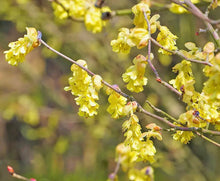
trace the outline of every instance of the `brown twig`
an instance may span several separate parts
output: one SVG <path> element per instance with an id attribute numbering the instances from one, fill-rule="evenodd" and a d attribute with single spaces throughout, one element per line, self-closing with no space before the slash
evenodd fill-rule
<path id="1" fill-rule="evenodd" d="M 157 79 L 160 79 L 159 75 L 157 71 L 152 63 L 150 58 L 151 52 L 151 38 L 150 40 L 151 34 L 151 28 L 150 23 L 147 16 L 146 12 L 143 10 L 144 16 L 148 26 L 148 33 L 149 37 L 148 44 L 148 56 L 147 61 L 155 75 Z"/>
<path id="2" fill-rule="evenodd" d="M 163 85 L 169 89 L 180 97 L 181 95 L 181 93 L 165 81 L 161 79 L 156 69 L 152 63 L 150 58 L 151 52 L 151 28 L 150 23 L 147 16 L 146 12 L 143 9 L 144 16 L 146 21 L 148 25 L 148 32 L 149 36 L 148 45 L 148 50 L 147 61 L 150 66 L 151 69 L 154 73 L 156 77 L 157 82 L 161 83 Z"/>
<path id="3" fill-rule="evenodd" d="M 184 0 L 184 4 L 185 4 L 189 7 L 188 10 L 193 14 L 199 18 L 202 19 L 207 22 L 213 24 L 219 24 L 220 22 L 220 20 L 213 20 L 209 18 L 204 14 L 200 11 L 200 9 L 195 6 L 190 0 Z"/>
<path id="4" fill-rule="evenodd" d="M 158 108 L 153 105 L 147 100 L 145 102 L 154 110 L 157 112 L 162 114 L 174 122 L 178 123 L 179 121 L 170 115 Z"/>
<path id="5" fill-rule="evenodd" d="M 119 172 L 121 158 L 120 155 L 119 155 L 117 163 L 113 173 L 112 172 L 109 176 L 109 179 L 112 181 L 114 181 L 116 176 L 117 176 L 118 170 Z"/>

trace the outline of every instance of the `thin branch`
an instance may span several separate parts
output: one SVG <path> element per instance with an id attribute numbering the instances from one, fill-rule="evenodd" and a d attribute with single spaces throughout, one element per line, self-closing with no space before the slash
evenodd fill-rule
<path id="1" fill-rule="evenodd" d="M 213 20 L 209 18 L 204 14 L 200 11 L 200 9 L 195 6 L 190 0 L 184 0 L 184 4 L 185 4 L 189 7 L 189 11 L 196 16 L 201 19 L 202 19 L 207 22 L 213 24 L 219 24 L 220 22 L 220 20 Z"/>
<path id="2" fill-rule="evenodd" d="M 85 67 L 79 64 L 74 60 L 67 56 L 59 52 L 51 47 L 45 42 L 41 39 L 39 39 L 40 42 L 49 49 L 58 55 L 69 61 L 78 66 L 88 73 L 89 75 L 94 76 L 95 74 L 91 71 Z M 124 97 L 128 99 L 133 101 L 133 98 L 128 95 L 124 93 L 120 90 L 103 80 L 102 79 L 102 83 L 108 87 L 112 89 L 116 92 L 123 96 Z"/>
<path id="3" fill-rule="evenodd" d="M 150 23 L 147 16 L 146 12 L 143 10 L 144 16 L 148 26 L 148 33 L 149 37 L 148 44 L 148 56 L 147 61 L 155 75 L 157 79 L 160 79 L 159 75 L 157 71 L 152 63 L 150 58 L 151 52 L 151 38 L 150 40 L 151 36 L 151 28 Z"/>
<path id="4" fill-rule="evenodd" d="M 154 73 L 156 77 L 157 82 L 161 83 L 163 85 L 169 89 L 173 92 L 177 94 L 180 98 L 181 94 L 181 93 L 169 84 L 161 79 L 156 69 L 152 63 L 150 58 L 151 52 L 151 28 L 150 23 L 147 16 L 146 12 L 143 9 L 144 16 L 146 21 L 148 25 L 148 33 L 149 37 L 148 42 L 148 50 L 147 61 L 150 66 L 151 69 Z"/>
<path id="5" fill-rule="evenodd" d="M 220 144 L 207 137 L 202 134 L 201 134 L 198 132 L 196 132 L 196 134 L 204 139 L 217 146 L 220 147 Z"/>
<path id="6" fill-rule="evenodd" d="M 202 133 L 206 133 L 211 135 L 220 136 L 220 132 L 218 131 L 214 131 L 200 128 L 196 127 L 181 127 L 176 125 L 172 123 L 166 119 L 157 115 L 154 114 L 147 111 L 142 107 L 139 105 L 138 107 L 140 112 L 146 115 L 156 119 L 170 126 L 170 127 L 176 129 L 174 130 L 189 131 L 195 131 L 193 132 L 197 131 Z"/>
<path id="7" fill-rule="evenodd" d="M 38 181 L 34 178 L 27 178 L 18 174 L 14 172 L 14 170 L 11 166 L 7 166 L 7 169 L 10 175 L 15 178 L 18 179 L 26 181 Z"/>
<path id="8" fill-rule="evenodd" d="M 191 59 L 182 54 L 181 52 L 177 51 L 173 51 L 168 49 L 164 47 L 155 40 L 156 39 L 151 38 L 151 41 L 156 45 L 164 50 L 165 50 L 171 53 L 179 56 L 186 60 L 196 63 L 202 64 L 210 66 L 212 66 L 212 64 L 210 62 L 197 60 L 195 59 Z"/>
<path id="9" fill-rule="evenodd" d="M 173 92 L 180 97 L 183 95 L 176 89 L 168 83 L 165 81 L 161 79 L 159 80 L 157 80 L 157 81 L 169 89 Z"/>
<path id="10" fill-rule="evenodd" d="M 140 112 L 148 116 L 156 119 L 168 125 L 173 128 L 174 127 L 176 127 L 176 125 L 175 125 L 166 119 L 157 115 L 154 114 L 147 111 L 141 106 L 139 104 L 138 108 L 139 112 Z"/>
<path id="11" fill-rule="evenodd" d="M 157 112 L 162 114 L 174 122 L 178 123 L 178 120 L 173 117 L 160 109 L 151 104 L 148 100 L 144 101 L 154 110 Z"/>
<path id="12" fill-rule="evenodd" d="M 213 20 L 209 18 L 204 14 L 189 0 L 180 1 L 178 0 L 171 0 L 172 2 L 181 6 L 189 11 L 200 19 L 201 19 L 209 23 L 214 24 L 219 24 L 220 22 L 220 20 Z M 186 5 L 188 6 L 184 6 L 184 4 Z"/>
<path id="13" fill-rule="evenodd" d="M 109 179 L 112 181 L 114 181 L 116 176 L 117 176 L 118 170 L 119 172 L 121 158 L 120 155 L 119 155 L 117 163 L 113 173 L 112 172 L 109 176 Z"/>

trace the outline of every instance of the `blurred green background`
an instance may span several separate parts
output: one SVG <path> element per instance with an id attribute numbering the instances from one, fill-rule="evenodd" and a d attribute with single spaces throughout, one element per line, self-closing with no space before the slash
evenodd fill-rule
<path id="1" fill-rule="evenodd" d="M 34 27 L 42 32 L 44 40 L 55 49 L 74 59 L 85 59 L 90 69 L 94 72 L 101 75 L 108 82 L 119 85 L 124 92 L 131 94 L 126 89 L 121 77 L 135 56 L 139 54 L 147 55 L 147 49 L 138 50 L 133 49 L 130 55 L 118 55 L 111 50 L 110 41 L 117 37 L 118 29 L 122 27 L 132 27 L 132 16 L 114 17 L 102 33 L 96 34 L 86 31 L 84 24 L 69 20 L 61 21 L 56 19 L 53 14 L 53 10 L 49 1 L 43 0 L 0 0 L 0 109 L 0 180 L 10 181 L 15 179 L 8 174 L 6 167 L 10 164 L 17 173 L 29 177 L 33 177 L 40 181 L 102 181 L 107 179 L 109 174 L 114 170 L 116 163 L 114 162 L 115 148 L 124 138 L 120 127 L 125 119 L 113 120 L 106 111 L 108 104 L 106 95 L 101 90 L 99 103 L 100 107 L 98 116 L 92 119 L 83 119 L 77 115 L 77 107 L 71 94 L 62 90 L 68 83 L 68 76 L 70 76 L 70 63 L 59 57 L 42 46 L 32 51 L 26 58 L 26 62 L 16 67 L 9 66 L 4 58 L 3 51 L 8 50 L 8 43 L 16 40 L 25 34 L 25 27 Z M 220 149 L 196 136 L 188 146 L 172 140 L 171 133 L 163 132 L 163 142 L 155 141 L 155 145 L 157 149 L 156 161 L 153 165 L 155 172 L 155 180 L 166 181 L 183 181 L 188 180 L 197 181 L 214 181 L 220 180 Z M 212 40 L 206 33 L 195 36 L 195 32 L 204 27 L 203 23 L 189 14 L 179 15 L 171 14 L 165 7 L 160 10 L 156 7 L 152 7 L 152 14 L 161 13 L 160 23 L 169 27 L 171 31 L 179 37 L 177 41 L 179 48 L 184 48 L 184 43 L 188 41 L 196 42 L 198 46 L 203 46 L 207 41 Z M 184 111 L 184 104 L 171 92 L 156 82 L 153 74 L 148 66 L 146 74 L 149 81 L 143 93 L 133 95 L 143 106 L 146 99 L 150 100 L 153 104 L 177 118 Z M 168 81 L 176 76 L 171 70 L 172 66 L 181 61 L 179 57 L 160 56 L 156 53 L 157 47 L 152 47 L 155 54 L 154 64 L 162 78 Z M 105 4 L 110 6 L 114 10 L 131 8 L 138 1 L 132 0 L 113 1 L 108 0 Z M 200 91 L 205 78 L 202 74 L 203 65 L 192 65 L 196 79 L 196 90 Z M 155 122 L 162 127 L 166 126 L 146 116 L 139 115 L 143 129 L 147 123 Z M 211 15 L 215 20 L 220 18 L 219 7 Z M 128 180 L 125 173 L 119 171 L 119 180 Z M 220 142 L 220 138 L 214 137 L 213 139 Z M 201 5 L 202 10 L 206 6 Z M 147 110 L 153 111 L 146 106 Z"/>

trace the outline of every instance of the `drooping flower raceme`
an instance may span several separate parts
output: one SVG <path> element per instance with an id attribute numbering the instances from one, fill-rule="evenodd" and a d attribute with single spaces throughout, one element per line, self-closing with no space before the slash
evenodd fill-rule
<path id="1" fill-rule="evenodd" d="M 137 55 L 139 56 L 135 57 L 133 61 L 134 65 L 130 66 L 122 76 L 124 81 L 127 83 L 127 89 L 133 92 L 139 92 L 143 91 L 143 86 L 147 84 L 147 78 L 143 75 L 145 74 L 145 70 L 147 63 L 146 58 L 142 55 Z"/>
<path id="2" fill-rule="evenodd" d="M 134 114 L 132 113 L 130 116 L 130 118 L 124 122 L 122 126 L 124 133 L 124 135 L 126 138 L 123 144 L 124 144 L 125 147 L 128 147 L 128 149 L 131 153 L 130 152 L 127 156 L 131 155 L 135 155 L 132 162 L 147 161 L 152 162 L 150 163 L 154 162 L 154 156 L 156 152 L 156 150 L 153 144 L 153 141 L 149 139 L 152 137 L 159 138 L 157 139 L 162 140 L 162 137 L 160 133 L 152 130 L 147 132 L 142 133 L 141 130 L 141 126 L 140 126 L 138 117 Z"/>
<path id="3" fill-rule="evenodd" d="M 160 29 L 160 32 L 157 37 L 157 41 L 165 48 L 172 51 L 175 50 L 177 50 L 176 43 L 177 36 L 172 34 L 169 29 L 165 26 L 160 26 L 159 31 Z M 171 55 L 171 53 L 164 50 L 164 49 L 161 48 L 157 51 L 163 54 Z"/>
<path id="4" fill-rule="evenodd" d="M 5 58 L 8 63 L 12 65 L 17 66 L 17 65 L 25 60 L 25 56 L 30 52 L 36 47 L 40 45 L 38 39 L 38 33 L 36 29 L 34 28 L 26 28 L 27 30 L 27 35 L 23 35 L 25 36 L 23 38 L 19 38 L 18 41 L 9 43 L 9 47 L 12 48 L 4 52 L 5 54 Z"/>
<path id="5" fill-rule="evenodd" d="M 123 109 L 127 102 L 127 99 L 116 92 L 109 88 L 107 88 L 106 92 L 109 96 L 108 101 L 110 104 L 107 109 L 107 110 L 111 115 L 112 117 L 116 119 L 123 115 L 124 115 L 124 113 Z M 116 85 L 112 85 L 117 89 L 118 89 L 120 88 Z"/>
<path id="6" fill-rule="evenodd" d="M 210 122 L 215 125 L 215 128 L 219 130 L 220 130 L 220 53 L 219 53 L 214 57 L 212 58 L 210 62 L 211 62 L 213 66 L 206 66 L 203 70 L 208 79 L 204 84 L 204 86 L 201 95 L 202 95 L 198 103 L 198 110 L 201 114 L 201 116 L 205 118 Z"/>
<path id="7" fill-rule="evenodd" d="M 101 78 L 91 78 L 85 70 L 74 64 L 71 66 L 71 70 L 73 73 L 72 77 L 69 78 L 69 86 L 65 88 L 66 92 L 70 90 L 73 95 L 78 96 L 74 99 L 76 100 L 76 104 L 80 106 L 78 114 L 81 116 L 88 117 L 92 117 L 97 114 L 97 110 L 100 106 L 95 102 L 99 99 L 98 96 L 98 92 L 97 92 L 101 87 Z M 78 60 L 77 63 L 87 68 L 87 63 L 83 60 Z"/>
<path id="8" fill-rule="evenodd" d="M 134 21 L 133 21 L 135 26 L 138 28 L 143 28 L 147 29 L 148 25 L 147 27 L 147 21 L 146 23 L 145 17 L 143 11 L 146 12 L 147 16 L 150 16 L 150 11 L 149 4 L 145 1 L 143 1 L 139 3 L 133 7 L 132 8 L 132 12 L 134 13 L 135 17 L 134 16 Z"/>
<path id="9" fill-rule="evenodd" d="M 128 28 L 121 28 L 119 31 L 121 32 L 118 34 L 118 38 L 116 40 L 112 40 L 111 42 L 112 50 L 115 52 L 119 53 L 123 53 L 128 54 L 130 51 L 131 47 L 135 46 L 135 44 L 130 40 L 129 35 L 130 33 Z"/>
<path id="10" fill-rule="evenodd" d="M 198 98 L 199 94 L 199 93 L 195 91 L 194 86 L 195 81 L 194 78 L 191 67 L 191 62 L 184 60 L 182 62 L 177 64 L 173 67 L 173 71 L 177 73 L 179 73 L 178 74 L 175 79 L 171 80 L 170 83 L 173 84 L 174 88 L 175 88 L 181 92 L 182 92 L 183 96 L 183 101 L 189 105 L 187 106 L 192 106 L 192 104 L 196 102 Z"/>

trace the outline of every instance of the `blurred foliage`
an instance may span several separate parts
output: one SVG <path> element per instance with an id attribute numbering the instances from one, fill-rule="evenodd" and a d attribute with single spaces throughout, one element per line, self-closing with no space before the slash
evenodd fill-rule
<path id="1" fill-rule="evenodd" d="M 132 51 L 129 56 L 120 56 L 112 52 L 110 45 L 110 41 L 115 38 L 119 28 L 123 26 L 130 26 L 132 21 L 129 16 L 114 17 L 101 34 L 93 34 L 86 31 L 84 24 L 66 20 L 62 22 L 54 17 L 50 2 L 43 0 L 0 0 L 0 8 L 0 60 L 0 141 L 0 180 L 13 180 L 7 172 L 6 165 L 12 165 L 20 173 L 26 176 L 34 177 L 40 181 L 63 181 L 76 180 L 81 181 L 106 180 L 109 174 L 113 171 L 116 164 L 114 160 L 115 152 L 115 146 L 123 140 L 123 135 L 121 129 L 122 120 L 112 120 L 106 110 L 107 106 L 107 96 L 101 93 L 99 102 L 100 106 L 99 115 L 92 119 L 83 120 L 77 114 L 78 108 L 75 104 L 71 95 L 62 89 L 68 84 L 67 78 L 70 73 L 70 64 L 44 47 L 40 47 L 29 54 L 25 63 L 16 67 L 9 66 L 4 60 L 3 51 L 7 49 L 8 42 L 15 40 L 24 33 L 26 27 L 35 27 L 43 33 L 43 38 L 49 45 L 74 59 L 86 59 L 92 71 L 100 75 L 107 81 L 118 85 L 125 91 L 125 86 L 122 81 L 121 75 L 131 63 L 132 59 L 139 53 L 147 54 L 145 50 Z M 199 138 L 194 139 L 189 145 L 183 145 L 173 140 L 169 133 L 163 132 L 163 142 L 155 141 L 157 149 L 157 162 L 153 165 L 155 169 L 155 180 L 178 180 L 182 181 L 187 180 L 201 181 L 210 180 L 220 180 L 220 156 L 218 148 Z M 179 15 L 173 15 L 165 8 L 160 10 L 161 22 L 170 28 L 179 38 L 177 42 L 179 47 L 183 48 L 185 42 L 190 41 L 202 46 L 211 38 L 204 34 L 195 37 L 195 32 L 202 26 L 200 22 L 189 14 Z M 149 82 L 143 93 L 133 95 L 142 105 L 147 98 L 156 106 L 177 118 L 184 110 L 184 105 L 168 90 L 157 83 L 151 70 L 147 68 L 147 73 Z M 153 62 L 163 79 L 167 81 L 175 77 L 170 68 L 182 59 L 177 57 L 163 56 L 157 56 Z M 120 0 L 116 3 L 109 0 L 105 3 L 113 9 L 131 8 L 137 1 Z M 204 80 L 200 73 L 203 65 L 193 65 L 194 74 L 196 78 L 196 87 L 199 91 Z M 140 115 L 141 124 L 145 127 L 147 123 L 159 121 Z M 219 17 L 219 7 L 210 16 Z M 128 180 L 122 172 L 118 172 L 121 180 Z M 158 8 L 154 7 L 152 13 L 158 13 Z"/>

